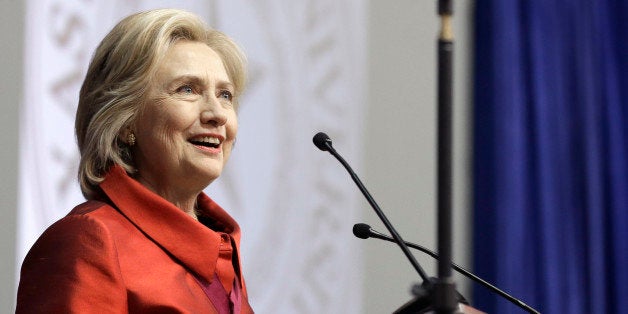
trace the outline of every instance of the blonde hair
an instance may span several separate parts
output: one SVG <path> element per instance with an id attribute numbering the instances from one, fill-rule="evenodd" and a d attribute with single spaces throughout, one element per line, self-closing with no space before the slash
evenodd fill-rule
<path id="1" fill-rule="evenodd" d="M 149 83 L 153 77 L 160 60 L 174 43 L 180 40 L 186 40 L 205 43 L 219 55 L 234 86 L 235 93 L 234 102 L 237 107 L 237 98 L 243 91 L 246 80 L 245 68 L 246 62 L 245 56 L 234 42 L 221 32 L 209 28 L 195 15 L 186 11 L 171 9 L 159 9 L 139 13 L 129 16 L 118 23 L 101 42 L 93 56 L 81 89 L 75 123 L 75 129 L 80 155 L 78 177 L 83 195 L 88 199 L 96 198 L 101 193 L 98 187 L 107 171 L 115 164 L 120 165 L 130 174 L 134 171 L 130 150 L 121 135 L 132 126 L 145 100 Z"/>

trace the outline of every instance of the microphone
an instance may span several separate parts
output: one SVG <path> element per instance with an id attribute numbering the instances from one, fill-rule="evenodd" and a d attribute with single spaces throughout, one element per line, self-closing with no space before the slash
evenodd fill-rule
<path id="1" fill-rule="evenodd" d="M 428 291 L 432 291 L 433 285 L 426 274 L 410 251 L 406 243 L 397 232 L 370 194 L 357 175 L 348 164 L 338 153 L 332 146 L 332 142 L 328 135 L 322 132 L 318 132 L 313 138 L 313 142 L 321 151 L 327 151 L 331 154 L 343 165 L 378 216 L 392 236 L 394 240 L 398 245 L 421 277 L 423 281 L 423 285 Z"/>
<path id="2" fill-rule="evenodd" d="M 322 132 L 318 132 L 313 138 L 313 142 L 317 148 L 318 147 L 321 151 L 328 151 L 331 149 L 333 149 L 331 145 L 332 145 L 332 142 L 328 135 Z"/>
<path id="3" fill-rule="evenodd" d="M 503 297 L 512 303 L 525 310 L 530 313 L 540 314 L 540 313 L 520 300 L 512 296 L 500 289 L 472 273 L 452 262 L 452 268 L 467 277 L 482 285 L 497 294 Z M 395 242 L 396 241 L 392 238 L 371 228 L 368 224 L 362 223 L 358 223 L 353 226 L 353 234 L 357 237 L 362 239 L 375 238 L 391 242 Z M 409 242 L 404 242 L 407 246 L 418 250 L 425 253 L 438 260 L 440 255 L 420 245 Z"/>

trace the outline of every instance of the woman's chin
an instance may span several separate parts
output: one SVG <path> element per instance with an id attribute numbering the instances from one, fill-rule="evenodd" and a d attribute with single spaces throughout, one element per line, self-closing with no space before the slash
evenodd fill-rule
<path id="1" fill-rule="evenodd" d="M 222 168 L 218 169 L 214 168 L 208 168 L 210 169 L 204 168 L 206 169 L 199 170 L 198 174 L 203 178 L 203 181 L 206 181 L 208 185 L 215 181 L 220 176 L 222 172 Z"/>

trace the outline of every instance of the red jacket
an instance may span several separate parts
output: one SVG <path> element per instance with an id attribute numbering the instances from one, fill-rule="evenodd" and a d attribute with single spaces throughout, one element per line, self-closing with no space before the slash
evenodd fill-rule
<path id="1" fill-rule="evenodd" d="M 48 228 L 33 246 L 23 262 L 17 300 L 17 313 L 218 313 L 200 285 L 198 279 L 210 282 L 215 278 L 221 235 L 198 222 L 164 199 L 153 193 L 128 176 L 122 168 L 114 166 L 100 186 L 109 199 L 105 202 L 88 201 L 76 207 L 65 217 Z M 248 303 L 245 285 L 239 270 L 241 266 L 239 253 L 240 231 L 238 224 L 219 206 L 203 193 L 198 198 L 198 206 L 202 214 L 218 222 L 234 241 L 235 247 L 233 257 L 237 259 L 235 272 L 242 288 L 241 313 L 254 313 Z"/>

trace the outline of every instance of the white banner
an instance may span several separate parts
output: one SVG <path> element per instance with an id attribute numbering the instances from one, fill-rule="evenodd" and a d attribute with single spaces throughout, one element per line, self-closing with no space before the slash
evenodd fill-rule
<path id="1" fill-rule="evenodd" d="M 365 108 L 366 7 L 361 0 L 239 1 L 107 1 L 29 0 L 27 4 L 26 58 L 25 91 L 21 125 L 18 266 L 32 244 L 45 228 L 83 201 L 76 179 L 78 156 L 73 130 L 78 93 L 91 55 L 98 42 L 118 20 L 134 12 L 159 7 L 176 7 L 190 10 L 203 17 L 208 24 L 226 33 L 239 43 L 249 58 L 250 83 L 241 103 L 238 140 L 230 161 L 222 177 L 208 188 L 208 194 L 237 218 L 243 229 L 243 263 L 252 305 L 258 313 L 361 313 L 361 252 L 349 230 L 357 218 L 359 197 L 348 177 L 332 157 L 314 147 L 310 138 L 318 131 L 326 131 L 334 140 L 334 144 L 355 167 L 360 165 L 362 120 Z"/>

